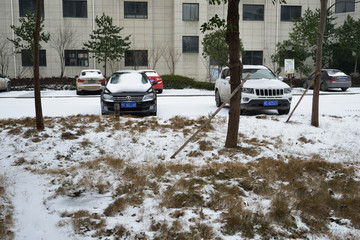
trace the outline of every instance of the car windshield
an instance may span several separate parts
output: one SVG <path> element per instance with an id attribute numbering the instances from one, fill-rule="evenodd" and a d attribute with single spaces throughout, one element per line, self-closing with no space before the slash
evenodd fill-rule
<path id="1" fill-rule="evenodd" d="M 243 69 L 242 78 L 245 79 L 248 74 L 250 74 L 250 78 L 248 79 L 276 79 L 276 77 L 270 70 L 266 69 Z"/>
<path id="2" fill-rule="evenodd" d="M 112 76 L 110 82 L 112 84 L 127 84 L 131 85 L 146 84 L 148 83 L 148 81 L 146 77 L 139 73 L 118 73 L 113 75 Z"/>

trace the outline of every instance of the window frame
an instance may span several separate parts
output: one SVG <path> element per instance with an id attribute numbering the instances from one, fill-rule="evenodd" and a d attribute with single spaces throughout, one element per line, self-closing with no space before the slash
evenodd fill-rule
<path id="1" fill-rule="evenodd" d="M 250 51 L 245 51 L 245 53 L 242 57 L 242 63 L 245 65 L 263 65 L 263 51 L 260 51 L 252 50 Z M 261 57 L 261 62 L 256 61 L 256 59 L 260 59 Z M 256 56 L 256 54 L 259 54 L 259 56 Z M 251 54 L 251 56 L 247 56 L 250 54 Z M 250 60 L 250 61 L 247 60 L 251 59 Z"/>
<path id="2" fill-rule="evenodd" d="M 88 7 L 87 0 L 62 0 L 63 14 L 63 18 L 88 18 Z M 77 6 L 76 2 L 85 3 L 86 7 L 85 5 L 86 10 L 81 8 L 83 7 L 81 6 Z M 71 7 L 72 7 L 75 9 L 71 12 L 66 11 Z M 69 4 L 73 3 L 74 6 L 70 6 L 70 4 L 67 8 L 67 4 L 66 6 L 65 2 Z M 72 13 L 74 14 L 69 14 Z"/>
<path id="3" fill-rule="evenodd" d="M 34 65 L 32 57 L 33 57 L 32 54 L 34 54 L 30 51 L 26 50 L 22 50 L 21 53 L 22 68 L 23 67 L 33 67 Z M 47 66 L 46 57 L 46 50 L 44 49 L 40 49 L 39 52 L 39 66 L 41 67 L 45 67 Z"/>
<path id="4" fill-rule="evenodd" d="M 64 50 L 64 63 L 66 67 L 88 67 L 89 65 L 89 52 L 86 50 Z M 79 54 L 86 54 L 86 57 L 79 57 Z M 73 61 L 75 64 L 76 65 L 71 64 Z M 71 56 L 69 55 L 73 54 L 73 56 Z M 83 63 L 85 64 L 82 64 Z"/>
<path id="5" fill-rule="evenodd" d="M 263 4 L 243 4 L 243 21 L 264 21 L 265 17 L 265 9 Z M 254 13 L 250 13 L 249 9 L 245 9 L 249 7 L 258 7 L 262 12 L 262 14 L 261 15 L 255 12 L 255 15 Z M 251 17 L 254 16 L 259 16 L 261 17 L 253 18 Z M 247 11 L 247 12 L 244 11 L 248 10 Z"/>
<path id="6" fill-rule="evenodd" d="M 125 61 L 125 67 L 147 67 L 148 65 L 148 50 L 126 50 L 124 59 L 125 57 L 124 63 Z M 135 60 L 134 58 L 135 56 Z"/>
<path id="7" fill-rule="evenodd" d="M 355 0 L 350 1 L 346 2 L 343 1 L 345 0 L 335 0 L 335 14 L 347 13 L 351 12 L 355 12 Z M 347 10 L 348 6 L 350 7 L 348 8 L 352 8 L 351 10 Z M 342 9 L 340 10 L 339 8 L 343 5 Z M 352 7 L 353 4 L 353 8 Z"/>
<path id="8" fill-rule="evenodd" d="M 183 3 L 182 6 L 182 20 L 185 21 L 199 21 L 199 3 Z M 187 5 L 189 8 L 190 13 L 188 15 L 190 16 L 186 16 L 185 13 L 186 13 L 185 8 Z M 192 17 L 193 13 L 193 11 L 196 12 L 195 15 L 195 17 Z M 192 8 L 194 7 L 195 9 Z"/>
<path id="9" fill-rule="evenodd" d="M 124 18 L 127 19 L 148 19 L 148 2 L 146 1 L 124 1 Z M 138 8 L 140 4 L 145 4 L 146 6 L 146 13 L 138 13 Z M 131 8 L 136 9 L 133 11 L 135 11 L 134 13 L 130 13 L 128 12 L 130 5 L 135 5 Z"/>
<path id="10" fill-rule="evenodd" d="M 183 36 L 182 39 L 182 53 L 199 53 L 199 36 Z M 191 45 L 187 46 L 186 45 L 186 39 L 191 39 L 189 38 L 196 39 L 196 43 L 194 42 L 189 44 Z M 196 44 L 193 44 L 194 43 Z M 192 46 L 193 45 L 195 46 Z"/>
<path id="11" fill-rule="evenodd" d="M 27 11 L 31 11 L 35 13 L 36 13 L 36 6 L 37 0 L 19 0 L 19 16 L 21 17 L 25 17 Z M 44 16 L 44 1 L 42 1 L 42 9 L 41 14 L 43 18 Z M 29 4 L 29 6 L 24 6 L 25 3 L 25 5 Z"/>
<path id="12" fill-rule="evenodd" d="M 290 21 L 295 20 L 301 17 L 302 10 L 302 6 L 298 5 L 281 5 L 280 21 L 285 22 L 292 22 Z M 283 13 L 283 12 L 287 10 L 284 9 L 288 9 L 287 11 L 290 13 L 289 16 L 290 14 L 289 18 L 285 17 Z M 301 11 L 300 12 L 299 16 L 292 17 L 296 14 L 295 12 L 297 11 L 293 11 L 296 9 Z"/>

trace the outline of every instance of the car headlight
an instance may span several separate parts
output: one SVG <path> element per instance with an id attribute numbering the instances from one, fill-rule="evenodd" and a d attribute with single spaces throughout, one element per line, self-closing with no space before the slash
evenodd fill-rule
<path id="1" fill-rule="evenodd" d="M 291 93 L 291 88 L 285 88 L 284 91 L 285 94 Z"/>
<path id="2" fill-rule="evenodd" d="M 106 101 L 113 102 L 114 100 L 114 98 L 111 94 L 105 93 L 102 95 L 103 100 Z"/>
<path id="3" fill-rule="evenodd" d="M 242 92 L 252 94 L 254 93 L 254 89 L 252 88 L 244 88 L 243 87 Z"/>
<path id="4" fill-rule="evenodd" d="M 151 101 L 155 99 L 155 95 L 152 91 L 151 93 L 146 93 L 143 98 L 142 101 Z"/>

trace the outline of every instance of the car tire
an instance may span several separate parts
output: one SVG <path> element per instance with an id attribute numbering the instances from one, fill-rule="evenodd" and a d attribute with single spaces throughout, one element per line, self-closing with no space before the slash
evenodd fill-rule
<path id="1" fill-rule="evenodd" d="M 345 88 L 341 88 L 341 90 L 345 92 L 345 90 L 346 92 L 348 88 L 346 86 Z"/>
<path id="2" fill-rule="evenodd" d="M 290 108 L 286 109 L 278 109 L 278 114 L 281 115 L 285 115 L 289 114 L 290 110 Z"/>
<path id="3" fill-rule="evenodd" d="M 246 111 L 247 110 L 241 109 L 240 110 L 240 115 L 245 115 Z"/>
<path id="4" fill-rule="evenodd" d="M 307 81 L 304 81 L 303 84 L 303 88 L 306 89 L 307 89 L 308 86 Z"/>
<path id="5" fill-rule="evenodd" d="M 157 93 L 161 94 L 163 91 L 164 90 L 161 89 L 157 90 Z"/>
<path id="6" fill-rule="evenodd" d="M 215 97 L 216 107 L 220 107 L 223 103 L 219 94 L 218 90 L 216 90 L 215 93 Z"/>
<path id="7" fill-rule="evenodd" d="M 9 81 L 6 86 L 6 92 L 9 92 L 11 89 L 11 84 Z"/>
<path id="8" fill-rule="evenodd" d="M 323 81 L 320 86 L 320 90 L 322 91 L 326 91 L 327 90 L 327 86 L 326 85 Z"/>
<path id="9" fill-rule="evenodd" d="M 79 95 L 83 95 L 83 92 L 82 91 L 78 91 L 76 88 L 76 94 Z"/>

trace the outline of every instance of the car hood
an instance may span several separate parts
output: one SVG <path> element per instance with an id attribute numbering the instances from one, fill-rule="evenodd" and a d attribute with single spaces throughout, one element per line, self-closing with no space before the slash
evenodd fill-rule
<path id="1" fill-rule="evenodd" d="M 106 88 L 112 93 L 132 92 L 138 92 L 143 93 L 147 91 L 151 88 L 151 84 L 149 83 L 144 84 L 142 83 L 132 83 L 130 84 L 124 81 L 124 82 L 119 83 L 115 84 L 108 84 Z"/>
<path id="2" fill-rule="evenodd" d="M 289 88 L 289 85 L 279 80 L 273 79 L 274 80 L 265 79 L 261 79 L 251 80 L 251 79 L 246 81 L 243 87 L 246 88 Z"/>

